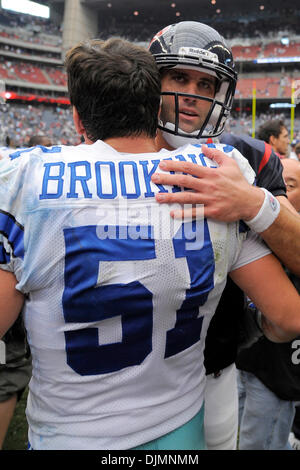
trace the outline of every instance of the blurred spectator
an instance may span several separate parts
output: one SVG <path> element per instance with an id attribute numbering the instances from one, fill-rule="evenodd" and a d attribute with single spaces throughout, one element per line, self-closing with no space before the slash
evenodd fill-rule
<path id="1" fill-rule="evenodd" d="M 296 159 L 300 160 L 300 141 L 295 147 L 294 151 L 296 156 Z"/>
<path id="2" fill-rule="evenodd" d="M 300 213 L 300 162 L 292 159 L 283 159 L 282 162 L 284 168 L 283 175 L 285 182 L 287 190 L 287 195 L 290 202 L 295 207 L 296 211 Z M 299 399 L 300 401 L 300 394 Z"/>
<path id="3" fill-rule="evenodd" d="M 248 301 L 247 316 L 248 321 L 244 324 L 242 341 L 236 363 L 238 369 L 239 403 L 240 412 L 239 421 L 240 426 L 239 433 L 239 450 L 292 450 L 289 438 L 295 414 L 295 408 L 300 396 L 300 371 L 297 351 L 300 343 L 300 336 L 288 343 L 276 343 L 267 339 L 259 328 L 258 313 L 254 305 Z M 291 159 L 282 159 L 283 174 L 287 187 L 287 197 L 296 210 L 300 212 L 300 163 Z M 287 271 L 289 277 L 300 294 L 300 278 Z"/>
<path id="4" fill-rule="evenodd" d="M 46 147 L 48 147 L 52 145 L 52 141 L 51 140 L 48 136 L 44 135 L 35 135 L 30 138 L 28 142 L 28 147 L 31 147 L 39 145 Z"/>
<path id="5" fill-rule="evenodd" d="M 296 154 L 295 149 L 296 145 L 300 142 L 296 139 L 293 139 L 291 143 L 291 152 L 290 150 L 289 158 L 293 159 L 298 160 L 298 158 Z M 299 153 L 300 151 L 300 146 L 299 148 Z"/>
<path id="6" fill-rule="evenodd" d="M 289 136 L 287 128 L 282 120 L 270 120 L 259 127 L 258 131 L 257 138 L 262 140 L 270 144 L 279 157 L 280 158 L 284 158 L 288 156 Z"/>
<path id="7" fill-rule="evenodd" d="M 300 450 L 300 401 L 297 407 L 296 405 L 296 412 L 293 424 L 292 431 L 290 434 L 289 438 L 289 442 L 291 446 L 294 450 Z"/>

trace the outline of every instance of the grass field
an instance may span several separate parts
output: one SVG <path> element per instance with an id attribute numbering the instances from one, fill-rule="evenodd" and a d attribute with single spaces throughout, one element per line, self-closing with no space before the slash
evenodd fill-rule
<path id="1" fill-rule="evenodd" d="M 27 432 L 28 430 L 25 412 L 28 390 L 26 390 L 23 395 L 21 399 L 18 403 L 12 420 L 9 427 L 3 446 L 3 450 L 26 450 L 27 448 L 28 436 Z"/>

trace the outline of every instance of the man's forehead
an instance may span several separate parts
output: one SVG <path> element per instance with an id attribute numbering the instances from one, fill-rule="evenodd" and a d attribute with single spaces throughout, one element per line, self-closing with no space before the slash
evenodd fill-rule
<path id="1" fill-rule="evenodd" d="M 283 172 L 286 178 L 291 177 L 300 181 L 300 162 L 297 161 L 292 159 L 284 159 L 281 161 L 283 168 Z"/>
<path id="2" fill-rule="evenodd" d="M 288 129 L 285 127 L 281 127 L 280 132 L 280 134 L 285 134 L 285 136 L 288 132 Z"/>
<path id="3" fill-rule="evenodd" d="M 284 169 L 290 170 L 293 171 L 300 171 L 300 162 L 291 158 L 283 158 L 281 162 L 282 165 Z"/>
<path id="4" fill-rule="evenodd" d="M 214 73 L 207 73 L 207 71 L 201 70 L 199 68 L 193 67 L 189 67 L 185 68 L 181 66 L 180 67 L 176 66 L 175 67 L 168 69 L 166 69 L 166 73 L 173 74 L 181 74 L 186 75 L 186 76 L 196 80 L 202 79 L 204 78 L 210 81 L 214 82 L 216 77 Z"/>

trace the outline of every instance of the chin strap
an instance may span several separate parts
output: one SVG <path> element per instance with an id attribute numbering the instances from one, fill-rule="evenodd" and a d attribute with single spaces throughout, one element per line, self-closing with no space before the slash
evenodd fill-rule
<path id="1" fill-rule="evenodd" d="M 192 134 L 188 137 L 184 137 L 179 135 L 175 135 L 162 130 L 161 132 L 163 137 L 168 144 L 173 148 L 175 149 L 188 144 L 198 144 L 219 143 L 219 142 L 218 138 L 195 138 Z"/>

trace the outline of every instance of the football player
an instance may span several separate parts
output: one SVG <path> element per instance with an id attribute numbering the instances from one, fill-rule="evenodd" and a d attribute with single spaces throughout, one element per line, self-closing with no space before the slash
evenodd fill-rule
<path id="1" fill-rule="evenodd" d="M 200 165 L 215 166 L 211 158 L 217 151 L 192 145 L 171 151 L 155 152 L 155 139 L 160 101 L 160 75 L 152 55 L 142 48 L 117 38 L 106 41 L 91 40 L 74 47 L 67 53 L 66 62 L 70 98 L 76 131 L 84 136 L 85 144 L 74 146 L 37 147 L 29 151 L 17 151 L 0 164 L 0 222 L 1 244 L 0 297 L 0 337 L 11 324 L 25 299 L 24 318 L 33 360 L 33 371 L 27 407 L 30 448 L 35 449 L 205 449 L 203 430 L 203 398 L 205 378 L 203 351 L 207 328 L 226 282 L 227 272 L 243 288 L 264 314 L 263 325 L 270 337 L 279 341 L 291 339 L 300 332 L 299 296 L 276 259 L 264 245 L 254 237 L 246 237 L 238 222 L 224 223 L 207 219 L 175 221 L 169 217 L 170 205 L 160 206 L 155 200 L 155 194 L 176 191 L 176 187 L 151 183 L 151 175 L 163 159 L 191 158 Z M 270 193 L 257 188 L 264 201 L 259 211 L 275 219 L 280 211 L 279 204 Z M 240 163 L 249 182 L 253 183 L 254 173 L 238 152 L 233 152 Z M 265 278 L 269 281 L 261 290 Z"/>
<path id="2" fill-rule="evenodd" d="M 149 47 L 161 72 L 162 84 L 162 101 L 157 142 L 160 148 L 174 149 L 186 142 L 195 143 L 211 142 L 210 146 L 217 147 L 219 141 L 227 146 L 223 150 L 227 151 L 233 147 L 239 150 L 248 160 L 256 174 L 256 184 L 271 191 L 278 200 L 289 208 L 281 207 L 280 215 L 271 225 L 266 218 L 266 224 L 256 228 L 272 249 L 291 270 L 299 274 L 300 260 L 300 219 L 285 197 L 285 189 L 280 162 L 268 144 L 246 136 L 238 136 L 224 132 L 224 127 L 231 109 L 236 85 L 237 75 L 231 51 L 223 37 L 214 29 L 202 23 L 186 21 L 168 26 L 154 36 Z M 206 413 L 206 434 L 209 449 L 235 449 L 238 419 L 235 359 L 238 340 L 238 320 L 244 309 L 243 293 L 229 280 L 208 331 L 205 352 L 205 362 L 207 374 Z M 183 191 L 156 195 L 157 201 L 197 204 L 204 204 L 204 211 L 207 216 L 224 221 L 243 219 L 247 221 L 252 218 L 259 195 L 255 187 L 249 185 L 241 175 L 234 160 L 216 152 L 215 160 L 221 167 L 212 169 L 196 166 L 190 159 L 185 162 L 164 162 L 164 170 L 174 171 L 172 175 L 166 173 L 152 176 L 153 181 L 190 188 L 193 192 Z M 172 216 L 182 217 L 182 210 L 173 211 Z"/>

